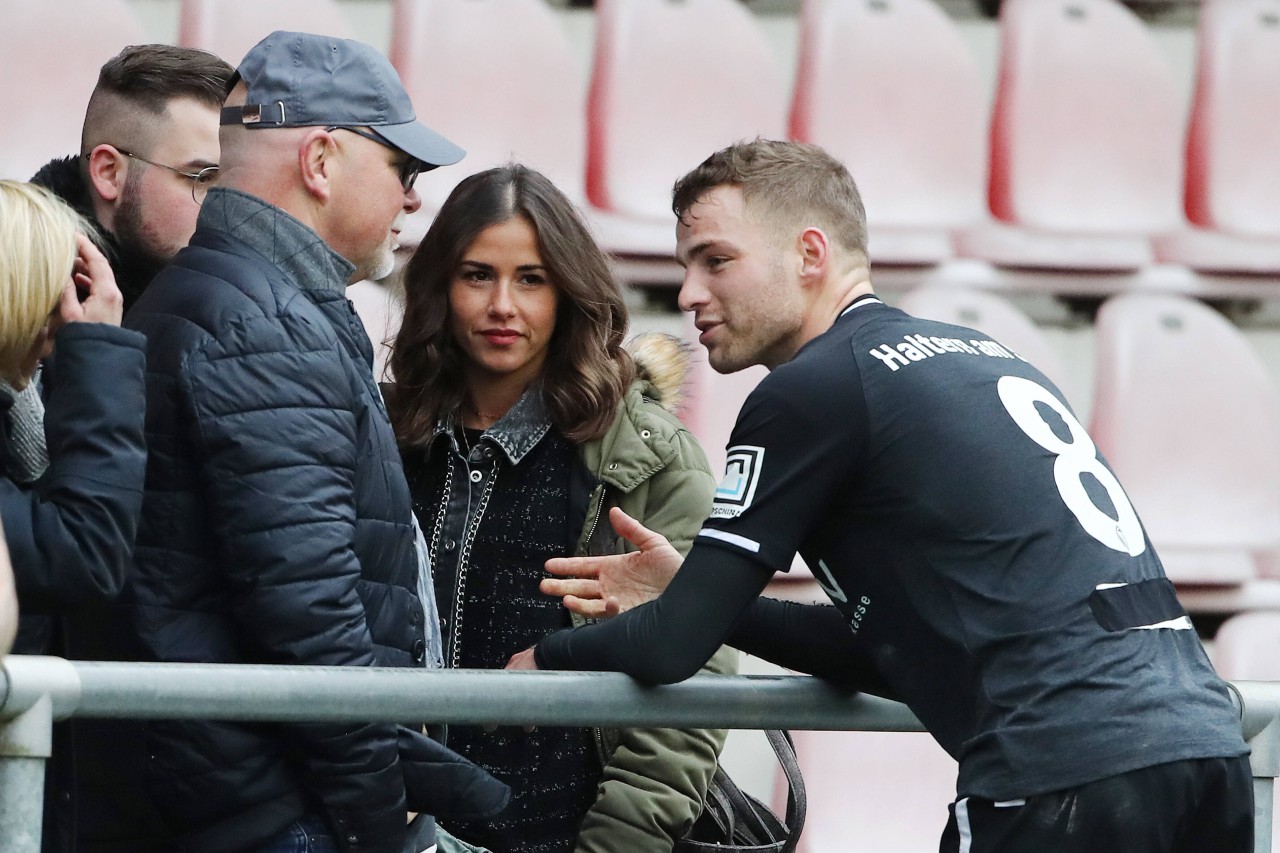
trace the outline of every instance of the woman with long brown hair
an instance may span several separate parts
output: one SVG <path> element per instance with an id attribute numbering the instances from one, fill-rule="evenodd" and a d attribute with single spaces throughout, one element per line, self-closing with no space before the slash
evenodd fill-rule
<path id="1" fill-rule="evenodd" d="M 684 348 L 674 339 L 651 336 L 624 348 L 627 309 L 605 258 L 569 200 L 542 174 L 513 163 L 463 180 L 445 203 L 405 271 L 405 316 L 389 362 L 396 381 L 387 398 L 418 516 L 429 543 L 448 666 L 502 669 L 510 656 L 573 619 L 559 601 L 538 592 L 547 558 L 577 554 L 610 553 L 629 547 L 608 528 L 607 509 L 619 505 L 686 551 L 711 504 L 715 482 L 700 446 L 665 405 L 674 407 L 685 370 Z M 514 802 L 492 822 L 445 826 L 460 839 L 502 853 L 669 851 L 696 819 L 724 737 L 715 731 L 450 728 L 449 745 L 511 785 Z M 732 671 L 734 653 L 723 649 L 712 669 Z"/>

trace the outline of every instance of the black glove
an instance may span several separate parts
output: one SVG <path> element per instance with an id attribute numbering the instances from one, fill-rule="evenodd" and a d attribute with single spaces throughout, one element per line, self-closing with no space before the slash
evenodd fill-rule
<path id="1" fill-rule="evenodd" d="M 486 771 L 439 743 L 408 727 L 400 726 L 398 730 L 399 758 L 408 809 L 448 820 L 467 821 L 492 817 L 505 809 L 511 798 L 511 788 Z"/>

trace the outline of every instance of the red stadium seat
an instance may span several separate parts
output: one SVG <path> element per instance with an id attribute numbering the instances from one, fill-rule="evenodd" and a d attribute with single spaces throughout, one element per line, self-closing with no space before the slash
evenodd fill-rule
<path id="1" fill-rule="evenodd" d="M 790 132 L 793 139 L 819 144 L 848 166 L 862 193 L 868 211 L 871 258 L 877 264 L 933 264 L 955 255 L 950 232 L 988 219 L 985 203 L 987 113 L 983 88 L 973 56 L 952 19 L 932 0 L 804 0 L 801 6 L 797 72 L 791 106 Z"/>
<path id="2" fill-rule="evenodd" d="M 896 306 L 909 313 L 926 319 L 969 327 L 983 332 L 1014 351 L 1039 369 L 1066 395 L 1067 390 L 1064 384 L 1066 369 L 1059 354 L 1033 321 L 1007 300 L 993 293 L 969 288 L 938 285 L 926 285 L 910 290 L 895 302 Z"/>
<path id="3" fill-rule="evenodd" d="M 673 182 L 718 149 L 737 141 L 758 136 L 784 138 L 786 96 L 773 53 L 753 15 L 738 0 L 597 0 L 595 58 L 588 104 L 588 195 L 597 206 L 612 212 L 655 221 L 675 229 L 669 201 Z"/>
<path id="4" fill-rule="evenodd" d="M 0 178 L 27 180 L 50 159 L 79 153 L 84 112 L 102 64 L 126 46 L 147 41 L 142 29 L 126 0 L 62 0 L 38 3 L 27 0 L 0 0 L 0 61 L 5 71 L 0 77 L 0 168 Z"/>
<path id="5" fill-rule="evenodd" d="M 1280 406 L 1263 363 L 1239 330 L 1207 305 L 1184 297 L 1131 293 L 1110 299 L 1100 308 L 1095 325 L 1096 377 L 1092 435 L 1127 491 L 1172 580 L 1184 584 L 1239 584 L 1256 577 L 1258 553 L 1275 550 L 1280 540 Z"/>
<path id="6" fill-rule="evenodd" d="M 674 250 L 674 227 L 666 223 L 637 222 L 593 208 L 586 200 L 586 75 L 555 12 L 541 0 L 395 0 L 391 56 L 422 119 L 465 148 L 468 154 L 459 166 L 426 173 L 417 184 L 424 206 L 401 235 L 407 246 L 418 242 L 451 189 L 464 177 L 513 159 L 545 173 L 581 208 L 605 248 L 617 254 L 671 256 Z M 476 61 L 476 45 L 484 45 L 484 61 Z"/>
<path id="7" fill-rule="evenodd" d="M 345 38 L 354 37 L 351 26 L 336 0 L 182 0 L 179 24 L 179 44 L 211 51 L 236 66 L 250 48 L 267 35 L 276 30 L 303 31 Z"/>
<path id="8" fill-rule="evenodd" d="M 846 853 L 851 850 L 902 853 L 936 850 L 948 817 L 947 805 L 954 800 L 957 763 L 926 733 L 794 731 L 792 735 L 806 787 L 808 806 L 806 824 L 795 853 Z M 786 790 L 785 780 L 775 782 L 775 792 Z M 786 802 L 777 805 L 781 814 Z"/>
<path id="9" fill-rule="evenodd" d="M 1000 13 L 1001 61 L 991 134 L 990 207 L 1006 227 L 979 228 L 960 237 L 961 252 L 1007 266 L 1091 270 L 1131 270 L 1152 263 L 1151 235 L 1183 226 L 1179 197 L 1184 112 L 1172 73 L 1141 20 L 1115 0 L 1004 0 Z"/>
<path id="10" fill-rule="evenodd" d="M 1275 0 L 1234 0 L 1207 4 L 1201 15 L 1198 34 L 1197 83 L 1187 140 L 1185 204 L 1188 217 L 1199 229 L 1162 238 L 1155 244 L 1160 258 L 1212 272 L 1280 273 L 1280 97 L 1280 3 Z"/>

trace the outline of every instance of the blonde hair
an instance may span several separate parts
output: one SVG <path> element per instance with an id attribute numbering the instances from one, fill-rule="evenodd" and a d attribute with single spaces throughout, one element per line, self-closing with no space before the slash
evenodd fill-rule
<path id="1" fill-rule="evenodd" d="M 0 315 L 0 377 L 11 383 L 22 381 L 17 372 L 48 321 L 72 272 L 77 250 L 75 235 L 77 231 L 90 232 L 82 218 L 50 192 L 30 184 L 0 178 L 0 302 L 5 306 Z"/>

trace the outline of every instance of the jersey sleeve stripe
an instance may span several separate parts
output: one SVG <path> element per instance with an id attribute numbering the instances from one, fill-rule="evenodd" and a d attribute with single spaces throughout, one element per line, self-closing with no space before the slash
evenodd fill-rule
<path id="1" fill-rule="evenodd" d="M 699 531 L 698 536 L 717 539 L 736 546 L 752 553 L 760 553 L 760 543 L 746 537 L 716 529 L 704 528 Z"/>

